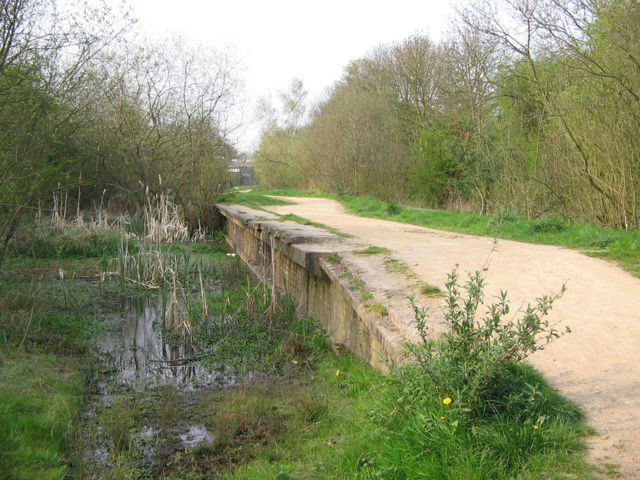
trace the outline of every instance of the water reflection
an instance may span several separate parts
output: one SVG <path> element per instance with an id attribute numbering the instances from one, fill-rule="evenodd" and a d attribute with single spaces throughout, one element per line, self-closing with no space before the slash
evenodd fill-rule
<path id="1" fill-rule="evenodd" d="M 152 297 L 139 299 L 121 298 L 119 312 L 114 320 L 113 325 L 99 340 L 97 346 L 98 355 L 103 365 L 112 370 L 114 382 L 121 385 L 130 386 L 139 381 L 146 381 L 157 384 L 179 383 L 184 384 L 197 382 L 199 386 L 222 381 L 229 383 L 229 373 L 207 369 L 195 360 L 196 354 L 190 345 L 169 343 L 163 339 L 162 328 L 164 316 L 162 297 Z"/>

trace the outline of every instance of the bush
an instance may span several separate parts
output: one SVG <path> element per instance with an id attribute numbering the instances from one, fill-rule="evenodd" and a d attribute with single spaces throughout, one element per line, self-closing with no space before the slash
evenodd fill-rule
<path id="1" fill-rule="evenodd" d="M 449 331 L 436 340 L 428 337 L 428 321 L 427 310 L 416 305 L 413 298 L 410 299 L 415 313 L 415 322 L 422 340 L 420 344 L 408 346 L 432 392 L 441 399 L 453 399 L 458 407 L 472 413 L 492 407 L 493 390 L 499 382 L 501 375 L 511 367 L 542 348 L 547 343 L 561 335 L 549 322 L 547 316 L 553 304 L 565 291 L 564 285 L 558 294 L 539 297 L 533 305 L 529 304 L 518 319 L 504 319 L 510 310 L 506 292 L 501 292 L 498 301 L 488 306 L 487 314 L 478 319 L 478 310 L 483 304 L 484 279 L 479 271 L 471 274 L 465 286 L 460 286 L 457 273 L 453 271 L 446 282 L 447 298 L 445 312 L 445 322 Z"/>
<path id="2" fill-rule="evenodd" d="M 550 215 L 542 218 L 534 222 L 529 228 L 531 233 L 552 233 L 561 232 L 567 229 L 568 227 L 567 223 L 559 217 L 554 215 Z"/>
<path id="3" fill-rule="evenodd" d="M 402 211 L 402 207 L 394 202 L 391 202 L 387 204 L 386 209 L 386 214 L 390 216 L 399 215 Z"/>

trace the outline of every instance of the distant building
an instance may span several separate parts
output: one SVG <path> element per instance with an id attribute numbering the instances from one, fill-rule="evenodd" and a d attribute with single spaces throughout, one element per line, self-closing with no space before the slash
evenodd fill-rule
<path id="1" fill-rule="evenodd" d="M 236 158 L 231 160 L 228 169 L 231 179 L 230 181 L 231 185 L 246 186 L 254 184 L 254 166 L 251 158 L 240 159 Z"/>

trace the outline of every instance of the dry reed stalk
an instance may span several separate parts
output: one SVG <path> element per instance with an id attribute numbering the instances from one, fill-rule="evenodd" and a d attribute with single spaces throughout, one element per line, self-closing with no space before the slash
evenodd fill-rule
<path id="1" fill-rule="evenodd" d="M 176 281 L 174 275 L 172 285 L 172 291 L 168 314 L 165 318 L 165 328 L 168 329 L 177 330 L 179 323 L 179 306 L 177 296 L 177 288 Z"/>
<path id="2" fill-rule="evenodd" d="M 146 238 L 150 240 L 155 244 L 168 243 L 181 243 L 189 240 L 188 229 L 181 217 L 179 207 L 174 203 L 170 201 L 169 196 L 163 192 L 155 196 L 155 202 L 152 202 L 152 197 L 147 186 L 145 193 L 146 199 L 144 213 L 147 234 Z"/>
<path id="3" fill-rule="evenodd" d="M 207 320 L 208 312 L 208 305 L 206 299 L 205 291 L 201 272 L 200 265 L 198 265 L 198 271 L 200 288 L 202 307 L 203 322 Z"/>

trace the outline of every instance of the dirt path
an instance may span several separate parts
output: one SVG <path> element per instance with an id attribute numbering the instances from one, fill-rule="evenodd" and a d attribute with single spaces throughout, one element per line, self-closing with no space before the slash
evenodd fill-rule
<path id="1" fill-rule="evenodd" d="M 286 199 L 297 204 L 268 208 L 278 214 L 292 213 L 353 235 L 365 243 L 390 249 L 393 256 L 407 263 L 422 281 L 442 287 L 449 272 L 457 265 L 461 274 L 482 268 L 490 254 L 487 276 L 487 297 L 495 295 L 502 289 L 507 290 L 513 306 L 519 306 L 545 293 L 557 292 L 566 281 L 568 291 L 554 306 L 552 318 L 561 328 L 567 324 L 572 331 L 532 357 L 530 361 L 559 391 L 582 406 L 587 413 L 589 421 L 599 434 L 589 440 L 590 454 L 593 461 L 602 464 L 619 464 L 619 471 L 624 479 L 640 479 L 640 281 L 613 264 L 562 247 L 534 245 L 500 239 L 495 247 L 493 239 L 441 231 L 388 221 L 364 218 L 348 214 L 338 202 L 326 199 L 308 198 Z"/>

